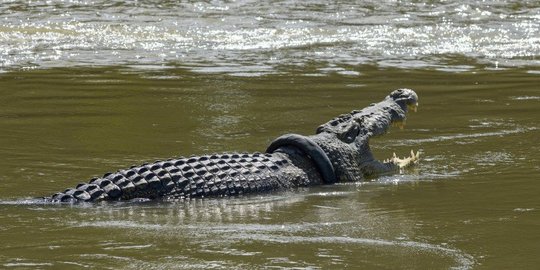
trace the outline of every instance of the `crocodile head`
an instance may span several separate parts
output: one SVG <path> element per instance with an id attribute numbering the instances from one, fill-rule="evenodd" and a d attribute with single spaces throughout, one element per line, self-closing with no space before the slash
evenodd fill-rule
<path id="1" fill-rule="evenodd" d="M 341 115 L 318 127 L 317 134 L 323 133 L 332 134 L 338 139 L 346 143 L 351 143 L 357 140 L 363 140 L 367 137 L 375 136 L 384 134 L 392 124 L 400 126 L 404 125 L 407 113 L 410 108 L 415 112 L 418 105 L 418 96 L 412 89 L 399 89 L 392 92 L 382 101 L 378 103 L 374 103 L 367 107 L 361 110 L 355 110 L 348 114 Z"/>
<path id="2" fill-rule="evenodd" d="M 409 110 L 416 111 L 418 104 L 418 96 L 412 89 L 399 89 L 392 92 L 381 102 L 372 104 L 364 109 L 352 111 L 351 113 L 341 115 L 318 127 L 317 134 L 311 137 L 326 153 L 330 159 L 336 171 L 339 181 L 357 181 L 366 174 L 364 170 L 368 163 L 375 161 L 369 147 L 369 138 L 385 134 L 392 124 L 403 128 Z"/>

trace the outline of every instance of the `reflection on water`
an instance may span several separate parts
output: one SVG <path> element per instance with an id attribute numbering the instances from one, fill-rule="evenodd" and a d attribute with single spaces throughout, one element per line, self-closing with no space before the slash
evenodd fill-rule
<path id="1" fill-rule="evenodd" d="M 452 73 L 429 70 L 381 69 L 377 66 L 343 66 L 357 72 L 354 76 L 337 72 L 314 76 L 327 63 L 311 63 L 305 70 L 292 67 L 281 74 L 249 77 L 194 73 L 181 68 L 143 70 L 124 67 L 45 69 L 0 74 L 0 244 L 0 267 L 53 268 L 162 268 L 179 269 L 208 268 L 235 269 L 258 268 L 442 268 L 532 268 L 537 266 L 537 228 L 540 224 L 537 177 L 540 173 L 537 138 L 540 134 L 538 98 L 538 74 L 526 69 L 490 70 L 477 66 L 473 72 Z M 391 129 L 388 134 L 369 142 L 378 159 L 420 150 L 423 158 L 418 166 L 401 174 L 383 177 L 367 182 L 342 184 L 236 199 L 197 200 L 173 203 L 126 203 L 70 206 L 37 204 L 29 198 L 50 194 L 99 174 L 154 160 L 184 155 L 231 151 L 262 151 L 273 138 L 285 133 L 313 134 L 316 127 L 339 114 L 363 107 L 382 98 L 397 86 L 416 89 L 420 97 L 419 112 L 409 114 L 405 130 Z"/>
<path id="2" fill-rule="evenodd" d="M 474 3 L 462 1 L 404 3 L 399 1 L 364 1 L 357 3 L 347 3 L 336 1 L 225 1 L 198 2 L 144 1 L 59 1 L 52 4 L 48 1 L 13 1 L 3 1 L 0 8 L 0 70 L 54 67 L 126 65 L 162 68 L 182 66 L 194 71 L 209 73 L 226 73 L 242 76 L 258 76 L 271 73 L 279 73 L 282 66 L 305 66 L 314 61 L 329 63 L 315 73 L 339 72 L 344 75 L 357 75 L 357 71 L 340 69 L 336 65 L 376 64 L 381 67 L 433 67 L 449 71 L 465 71 L 475 67 L 458 60 L 463 57 L 474 59 L 493 69 L 512 66 L 537 66 L 540 53 L 540 7 L 537 2 L 507 1 L 494 1 Z"/>
<path id="3" fill-rule="evenodd" d="M 371 269 L 534 269 L 540 264 L 538 243 L 540 176 L 539 111 L 540 2 L 536 1 L 437 1 L 410 3 L 399 1 L 236 1 L 30 1 L 10 0 L 0 3 L 0 268 L 194 269 L 318 269 L 366 268 Z M 285 133 L 312 134 L 317 126 L 338 115 L 382 99 L 390 90 L 401 87 L 415 88 L 420 97 L 419 113 L 410 115 L 405 130 L 395 130 L 370 142 L 374 154 L 381 159 L 418 150 L 423 154 L 420 165 L 403 173 L 360 183 L 348 183 L 269 195 L 217 200 L 197 200 L 173 203 L 127 203 L 71 206 L 38 204 L 31 198 L 50 194 L 105 172 L 160 159 L 214 152 L 264 150 L 271 140 Z"/>
<path id="4" fill-rule="evenodd" d="M 470 268 L 475 262 L 472 256 L 445 244 L 441 245 L 411 240 L 415 225 L 404 215 L 392 215 L 383 211 L 367 211 L 367 202 L 352 191 L 330 192 L 321 190 L 313 193 L 293 193 L 218 200 L 195 200 L 179 204 L 112 204 L 94 206 L 60 207 L 51 206 L 39 207 L 31 206 L 18 209 L 19 214 L 10 216 L 22 220 L 38 220 L 48 228 L 48 234 L 54 237 L 65 233 L 66 237 L 24 248 L 37 251 L 46 249 L 65 252 L 66 261 L 55 261 L 47 258 L 37 259 L 35 255 L 7 261 L 3 266 L 46 266 L 57 267 L 68 264 L 91 267 L 122 265 L 155 268 L 163 264 L 182 269 L 190 269 L 197 266 L 222 268 L 251 266 L 264 267 L 343 267 L 355 263 L 359 258 L 363 265 L 378 264 L 381 251 L 385 258 L 397 261 L 386 266 L 412 266 L 420 260 L 424 265 L 434 263 L 464 269 Z M 77 261 L 70 261 L 73 251 L 67 250 L 70 245 L 82 246 Z M 8 240 L 4 251 L 8 254 L 21 245 Z M 177 249 L 174 256 L 161 256 L 162 251 L 173 247 Z M 296 216 L 302 209 L 313 209 L 305 217 Z M 19 227 L 30 227 L 31 224 L 20 224 L 6 229 L 13 232 Z M 387 238 L 391 231 L 399 232 L 398 237 Z M 335 210 L 357 214 L 346 217 Z M 134 254 L 145 254 L 146 260 L 139 259 Z M 333 205 L 333 207 L 313 207 L 317 205 Z M 402 262 L 409 256 L 414 256 L 413 260 Z M 83 244 L 77 236 L 88 239 Z M 92 234 L 98 238 L 90 240 Z M 273 220 L 281 220 L 278 224 Z"/>

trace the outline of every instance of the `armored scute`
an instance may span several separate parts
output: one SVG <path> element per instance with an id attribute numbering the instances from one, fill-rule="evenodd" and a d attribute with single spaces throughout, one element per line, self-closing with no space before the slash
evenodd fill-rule
<path id="1" fill-rule="evenodd" d="M 236 153 L 207 155 L 198 157 L 171 159 L 120 170 L 114 173 L 109 173 L 73 188 L 55 194 L 44 199 L 54 202 L 86 202 L 128 200 L 138 198 L 171 200 L 204 197 L 234 196 L 242 194 L 257 193 L 338 182 L 361 181 L 369 177 L 397 172 L 401 168 L 417 163 L 419 157 L 418 153 L 411 152 L 411 157 L 400 159 L 395 156 L 383 162 L 377 160 L 373 157 L 368 144 L 371 137 L 384 134 L 392 124 L 402 125 L 409 109 L 417 110 L 418 98 L 415 92 L 409 89 L 399 89 L 394 91 L 382 101 L 366 108 L 342 115 L 320 126 L 315 135 L 305 136 L 294 134 L 283 135 L 272 142 L 265 153 L 241 154 Z"/>

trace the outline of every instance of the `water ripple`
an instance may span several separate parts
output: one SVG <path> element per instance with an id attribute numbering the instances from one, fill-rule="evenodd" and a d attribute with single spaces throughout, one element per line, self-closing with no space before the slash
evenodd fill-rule
<path id="1" fill-rule="evenodd" d="M 449 71 L 470 70 L 470 65 L 454 65 L 454 58 L 470 58 L 492 68 L 511 66 L 539 66 L 540 46 L 540 5 L 536 3 L 514 3 L 510 5 L 504 1 L 491 1 L 489 5 L 457 1 L 434 3 L 406 3 L 390 1 L 364 1 L 356 4 L 322 1 L 299 2 L 295 1 L 268 2 L 264 1 L 250 1 L 199 3 L 102 1 L 62 1 L 53 5 L 44 0 L 30 2 L 13 0 L 3 1 L 0 11 L 0 70 L 74 66 L 125 65 L 161 67 L 182 66 L 201 72 L 231 73 L 240 76 L 256 76 L 278 72 L 280 66 L 307 65 L 313 61 L 339 65 L 376 64 L 381 66 L 414 67 L 432 67 Z M 358 76 L 357 71 L 347 71 L 346 76 Z"/>
<path id="2" fill-rule="evenodd" d="M 256 241 L 271 242 L 275 242 L 283 244 L 296 243 L 319 243 L 342 244 L 355 244 L 375 246 L 397 247 L 410 249 L 420 251 L 435 253 L 444 256 L 452 257 L 458 265 L 451 269 L 472 269 L 475 263 L 474 257 L 460 250 L 439 245 L 435 245 L 421 242 L 411 241 L 396 241 L 377 239 L 359 238 L 336 236 L 316 236 L 312 237 L 296 236 L 286 236 L 263 234 L 239 234 L 230 237 L 233 238 L 245 240 L 247 239 Z"/>
<path id="3" fill-rule="evenodd" d="M 487 137 L 498 136 L 503 136 L 507 135 L 523 133 L 538 130 L 538 128 L 534 127 L 517 127 L 513 129 L 508 129 L 490 132 L 484 132 L 465 134 L 444 135 L 421 139 L 401 140 L 391 144 L 394 145 L 400 145 L 398 146 L 407 145 L 414 145 L 426 143 L 439 142 L 443 141 L 464 139 L 471 138 Z"/>

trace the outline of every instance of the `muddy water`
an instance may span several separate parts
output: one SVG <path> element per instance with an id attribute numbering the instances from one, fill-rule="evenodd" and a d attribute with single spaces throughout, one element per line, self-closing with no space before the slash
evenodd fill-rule
<path id="1" fill-rule="evenodd" d="M 540 216 L 538 143 L 540 106 L 539 73 L 532 69 L 488 69 L 479 67 L 469 72 L 454 73 L 429 70 L 383 69 L 371 66 L 342 67 L 360 74 L 353 76 L 332 73 L 322 76 L 305 76 L 310 72 L 289 70 L 280 75 L 252 77 L 193 73 L 184 69 L 145 71 L 122 67 L 53 69 L 3 73 L 0 77 L 0 200 L 0 266 L 7 268 L 179 268 L 325 268 L 485 268 L 533 268 L 538 265 Z M 312 134 L 317 126 L 334 116 L 382 99 L 392 88 L 411 87 L 420 95 L 419 112 L 410 114 L 404 130 L 391 129 L 390 133 L 370 142 L 378 158 L 387 158 L 394 152 L 404 155 L 411 149 L 420 150 L 424 156 L 420 165 L 399 175 L 383 177 L 364 183 L 343 184 L 260 196 L 172 203 L 132 203 L 109 205 L 58 206 L 27 204 L 21 199 L 50 194 L 101 173 L 135 164 L 182 155 L 229 151 L 262 151 L 274 137 L 290 132 Z M 310 66 L 313 71 L 322 67 Z"/>
<path id="2" fill-rule="evenodd" d="M 400 1 L 236 1 L 232 2 L 140 1 L 29 1 L 9 0 L 0 2 L 0 268 L 15 269 L 119 269 L 291 269 L 536 269 L 540 263 L 539 141 L 540 127 L 540 5 L 534 1 L 435 1 L 411 3 Z M 383 99 L 391 90 L 401 87 L 415 88 L 421 98 L 419 112 L 409 116 L 405 130 L 392 129 L 389 134 L 371 141 L 372 150 L 381 159 L 419 149 L 423 159 L 417 167 L 397 175 L 377 178 L 370 182 L 343 184 L 257 196 L 172 203 L 137 203 L 61 206 L 36 204 L 30 198 L 52 194 L 99 174 L 150 161 L 185 155 L 232 151 L 263 151 L 271 140 L 284 133 L 312 134 L 317 126 L 335 116 Z"/>

